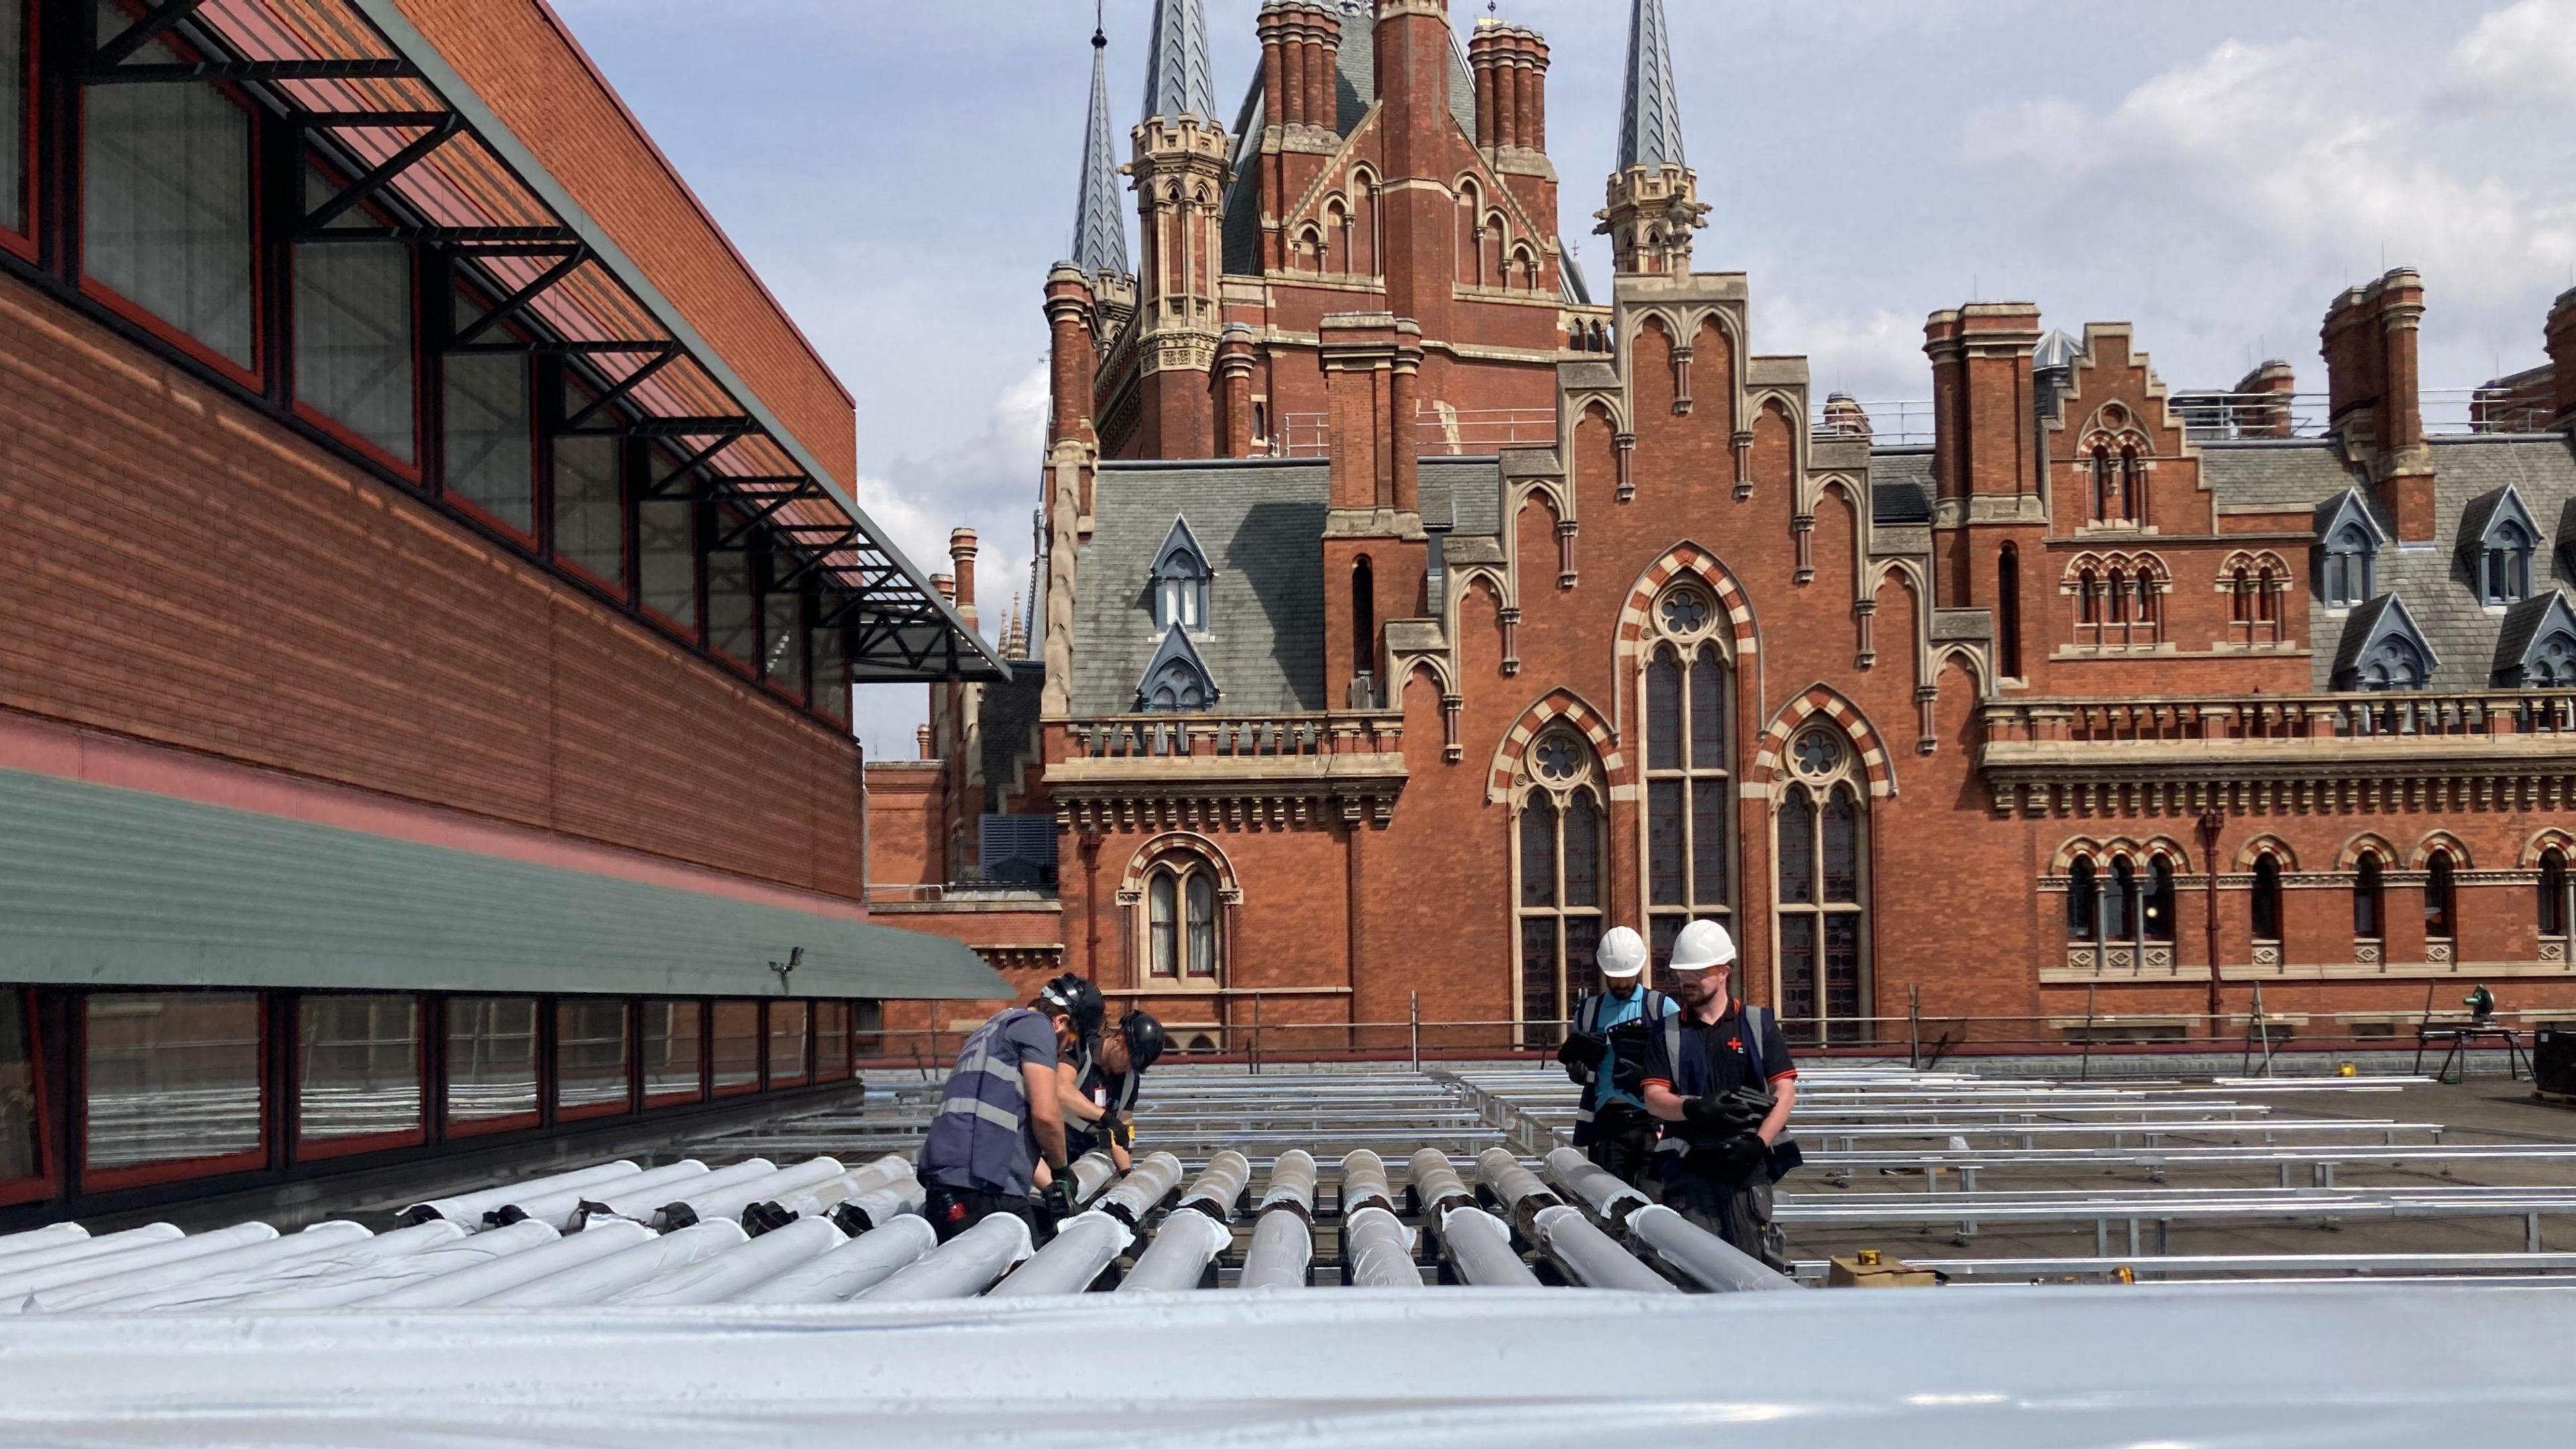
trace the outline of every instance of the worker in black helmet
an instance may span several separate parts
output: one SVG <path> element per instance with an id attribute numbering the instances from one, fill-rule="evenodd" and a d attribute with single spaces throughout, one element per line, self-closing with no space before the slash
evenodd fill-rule
<path id="1" fill-rule="evenodd" d="M 967 1038 L 920 1150 L 916 1173 L 926 1192 L 924 1213 L 943 1242 L 995 1212 L 1022 1217 L 1040 1237 L 1074 1208 L 1064 1120 L 1056 1089 L 1060 1061 L 1076 1053 L 1079 1027 L 1065 993 L 1052 981 L 1029 1006 L 997 1013 Z"/>
<path id="2" fill-rule="evenodd" d="M 1061 1103 L 1070 1154 L 1077 1157 L 1095 1147 L 1106 1148 L 1120 1173 L 1130 1170 L 1133 1133 L 1132 1115 L 1144 1072 L 1164 1053 L 1168 1037 L 1159 1020 L 1146 1012 L 1131 1010 L 1122 1019 L 1118 1028 L 1103 1035 L 1089 1062 L 1078 1072 L 1068 1063 L 1059 1066 L 1059 1074 L 1066 1091 Z"/>

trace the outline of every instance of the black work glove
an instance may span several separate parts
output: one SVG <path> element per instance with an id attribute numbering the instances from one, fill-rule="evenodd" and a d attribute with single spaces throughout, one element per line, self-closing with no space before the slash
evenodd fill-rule
<path id="1" fill-rule="evenodd" d="M 1557 1050 L 1556 1059 L 1568 1068 L 1580 1067 L 1588 1069 L 1596 1066 L 1608 1045 L 1606 1038 L 1582 1032 L 1570 1032 Z"/>
<path id="2" fill-rule="evenodd" d="M 1077 1213 L 1074 1185 L 1069 1164 L 1066 1168 L 1056 1170 L 1054 1178 L 1040 1195 L 1040 1206 L 1043 1213 L 1054 1220 L 1060 1221 Z"/>
<path id="3" fill-rule="evenodd" d="M 1709 1145 L 1695 1146 L 1687 1157 L 1691 1170 L 1719 1183 L 1734 1185 L 1746 1182 L 1767 1163 L 1769 1150 L 1757 1133 L 1747 1131 Z"/>
<path id="4" fill-rule="evenodd" d="M 1612 1070 L 1612 1085 L 1621 1091 L 1632 1094 L 1642 1094 L 1645 1082 L 1645 1073 L 1643 1063 L 1623 1054 L 1614 1060 Z"/>
<path id="5" fill-rule="evenodd" d="M 1695 1134 L 1729 1138 L 1758 1127 L 1762 1115 L 1752 1111 L 1750 1106 L 1731 1093 L 1722 1095 L 1704 1095 L 1686 1100 L 1683 1107 L 1684 1120 Z"/>

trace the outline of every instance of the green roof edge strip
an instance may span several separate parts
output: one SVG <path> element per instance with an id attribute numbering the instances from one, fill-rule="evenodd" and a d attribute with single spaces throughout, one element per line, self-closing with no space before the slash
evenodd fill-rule
<path id="1" fill-rule="evenodd" d="M 520 179 L 590 246 L 601 262 L 796 461 L 826 488 L 862 531 L 994 670 L 1008 673 L 998 652 L 947 603 L 906 555 L 856 502 L 852 489 L 824 468 L 792 430 L 788 429 L 601 226 L 573 198 L 399 8 L 397 0 L 349 0 L 404 58 L 416 65 L 421 77 L 514 172 Z"/>

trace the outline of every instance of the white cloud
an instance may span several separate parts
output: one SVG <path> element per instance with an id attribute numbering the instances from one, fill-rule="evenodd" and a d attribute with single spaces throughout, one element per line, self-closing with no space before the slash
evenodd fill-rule
<path id="1" fill-rule="evenodd" d="M 2486 16 L 2453 48 L 2448 69 L 2453 83 L 2467 94 L 2553 103 L 2576 108 L 2576 0 L 2523 0 Z"/>

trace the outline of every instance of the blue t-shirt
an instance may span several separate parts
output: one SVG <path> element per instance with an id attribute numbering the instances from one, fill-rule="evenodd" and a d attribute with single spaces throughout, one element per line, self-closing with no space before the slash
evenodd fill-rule
<path id="1" fill-rule="evenodd" d="M 1615 1027 L 1641 1018 L 1650 993 L 1640 984 L 1623 999 L 1601 992 L 1592 1033 L 1607 1038 Z M 1605 1045 L 1600 1060 L 1596 1066 L 1591 1095 L 1594 1108 L 1610 1100 L 1622 1101 L 1643 1108 L 1641 1096 L 1618 1089 L 1612 1081 L 1616 1050 Z"/>

